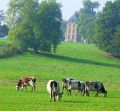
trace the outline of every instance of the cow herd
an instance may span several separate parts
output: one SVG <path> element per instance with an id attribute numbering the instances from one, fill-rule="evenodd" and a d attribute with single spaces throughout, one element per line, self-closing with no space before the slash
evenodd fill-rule
<path id="1" fill-rule="evenodd" d="M 66 90 L 68 95 L 71 95 L 72 92 L 75 91 L 77 95 L 78 92 L 81 92 L 81 95 L 84 96 L 89 96 L 90 91 L 92 91 L 96 92 L 95 96 L 98 96 L 99 93 L 102 93 L 104 96 L 105 98 L 107 95 L 107 91 L 106 91 L 102 82 L 96 82 L 88 81 L 84 82 L 73 78 L 64 78 L 62 81 L 62 92 L 60 92 L 60 87 L 59 83 L 55 80 L 49 80 L 47 84 L 47 90 L 50 95 L 50 101 L 51 103 L 53 97 L 54 99 L 54 101 L 59 100 L 61 100 L 62 95 L 64 90 Z M 21 86 L 23 92 L 24 88 L 27 92 L 27 86 L 31 86 L 32 90 L 31 88 L 31 91 L 35 91 L 35 87 L 36 79 L 35 77 L 22 77 L 24 78 L 20 78 L 16 86 L 16 89 L 18 92 Z"/>

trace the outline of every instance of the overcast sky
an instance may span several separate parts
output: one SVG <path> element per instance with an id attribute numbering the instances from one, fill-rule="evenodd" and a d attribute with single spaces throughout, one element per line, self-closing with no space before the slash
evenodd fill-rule
<path id="1" fill-rule="evenodd" d="M 75 11 L 79 11 L 79 9 L 83 7 L 82 1 L 84 0 L 57 0 L 58 2 L 62 3 L 62 10 L 63 18 L 64 20 L 68 20 Z M 6 10 L 7 9 L 7 5 L 10 0 L 0 0 L 0 10 Z M 101 10 L 104 5 L 107 1 L 115 1 L 113 0 L 90 0 L 93 1 L 97 1 L 101 4 L 100 9 Z M 39 0 L 41 1 L 43 0 Z"/>

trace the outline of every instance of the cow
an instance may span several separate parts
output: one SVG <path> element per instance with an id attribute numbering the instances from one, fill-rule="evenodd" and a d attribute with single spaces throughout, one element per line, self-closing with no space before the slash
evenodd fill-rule
<path id="1" fill-rule="evenodd" d="M 54 80 L 49 80 L 49 82 L 47 84 L 47 90 L 50 95 L 50 103 L 52 101 L 52 97 L 54 97 L 54 103 L 57 99 L 58 100 L 60 101 L 63 93 L 64 92 L 60 93 L 60 87 L 58 82 Z"/>
<path id="2" fill-rule="evenodd" d="M 62 93 L 65 88 L 68 93 L 68 91 L 69 82 L 72 80 L 75 80 L 72 78 L 64 78 L 62 81 Z"/>
<path id="3" fill-rule="evenodd" d="M 80 92 L 81 90 L 81 94 L 82 94 L 84 87 L 84 83 L 81 81 L 71 78 L 66 78 L 62 80 L 62 93 L 64 89 L 66 89 L 69 96 L 70 94 L 71 96 L 71 91 L 73 90 L 77 90 L 75 91 Z"/>
<path id="4" fill-rule="evenodd" d="M 27 92 L 27 86 L 31 86 L 32 88 L 31 92 L 32 90 L 32 92 L 35 91 L 35 87 L 36 79 L 35 77 L 24 77 L 20 78 L 16 86 L 16 90 L 19 91 L 20 87 L 22 87 L 22 92 L 25 88 L 26 90 Z"/>
<path id="5" fill-rule="evenodd" d="M 84 90 L 84 94 L 83 95 L 89 96 L 89 91 L 96 91 L 95 97 L 96 95 L 98 98 L 98 93 L 102 93 L 104 96 L 105 98 L 107 95 L 107 91 L 106 91 L 102 82 L 96 82 L 86 81 Z"/>

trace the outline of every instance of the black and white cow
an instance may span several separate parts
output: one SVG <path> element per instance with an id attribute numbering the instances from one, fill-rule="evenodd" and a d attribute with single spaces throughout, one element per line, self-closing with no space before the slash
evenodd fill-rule
<path id="1" fill-rule="evenodd" d="M 35 87 L 36 79 L 35 77 L 23 77 L 21 78 L 20 78 L 16 86 L 16 90 L 19 91 L 20 87 L 22 87 L 22 92 L 25 88 L 26 90 L 27 92 L 27 86 L 31 86 L 32 88 L 31 92 L 32 91 L 35 91 Z"/>
<path id="2" fill-rule="evenodd" d="M 104 96 L 105 98 L 107 95 L 107 91 L 106 91 L 102 82 L 95 82 L 87 81 L 85 84 L 84 95 L 89 96 L 89 91 L 96 91 L 96 95 L 94 96 L 98 96 L 98 93 L 102 93 Z"/>
<path id="3" fill-rule="evenodd" d="M 58 82 L 54 80 L 49 80 L 49 82 L 47 84 L 47 91 L 49 92 L 50 96 L 50 103 L 52 101 L 52 97 L 54 97 L 54 102 L 57 100 L 61 100 L 61 98 L 63 93 L 64 92 L 60 93 L 60 87 Z"/>
<path id="4" fill-rule="evenodd" d="M 65 88 L 67 91 L 69 96 L 70 94 L 71 96 L 71 91 L 74 90 L 74 91 L 79 92 L 81 91 L 82 94 L 84 87 L 84 86 L 83 82 L 72 78 L 66 78 L 62 80 L 62 92 Z"/>
<path id="5" fill-rule="evenodd" d="M 62 93 L 65 88 L 68 93 L 68 87 L 71 80 L 75 80 L 72 78 L 64 78 L 62 81 Z"/>

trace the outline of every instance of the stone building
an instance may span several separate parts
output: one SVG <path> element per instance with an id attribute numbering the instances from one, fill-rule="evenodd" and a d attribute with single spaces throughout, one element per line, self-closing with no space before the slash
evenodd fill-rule
<path id="1" fill-rule="evenodd" d="M 65 35 L 65 41 L 68 42 L 77 42 L 78 41 L 77 32 L 77 27 L 76 20 L 77 22 L 76 12 L 67 22 L 67 26 L 66 29 L 67 27 Z"/>

